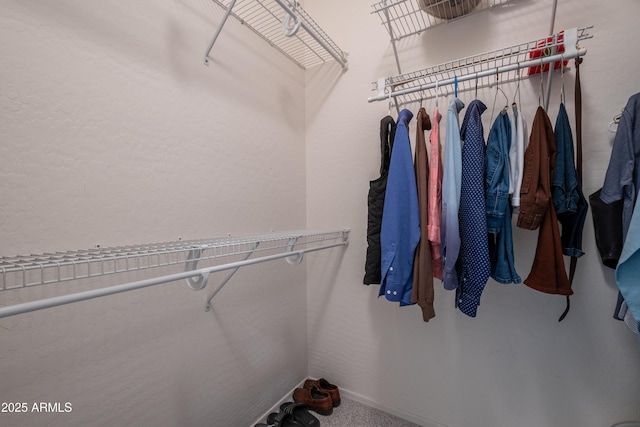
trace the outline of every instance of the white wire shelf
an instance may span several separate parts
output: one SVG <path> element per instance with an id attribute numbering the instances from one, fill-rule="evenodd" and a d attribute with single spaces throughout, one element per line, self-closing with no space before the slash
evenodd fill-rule
<path id="1" fill-rule="evenodd" d="M 2 290 L 8 290 L 128 272 L 160 267 L 184 264 L 186 271 L 122 284 L 12 305 L 0 308 L 0 318 L 129 291 L 185 279 L 190 287 L 195 290 L 204 289 L 211 273 L 232 270 L 208 297 L 205 309 L 210 311 L 212 299 L 241 267 L 284 258 L 291 264 L 299 264 L 306 253 L 348 245 L 349 229 L 338 231 L 296 231 L 253 236 L 216 238 L 108 248 L 96 250 L 62 252 L 0 258 L 0 271 L 2 275 Z M 226 263 L 200 268 L 196 268 L 199 261 L 226 259 Z M 229 257 L 242 256 L 240 261 L 230 261 Z M 255 253 L 263 254 L 257 258 L 248 259 Z"/>
<path id="2" fill-rule="evenodd" d="M 431 27 L 457 19 L 502 5 L 515 0 L 382 0 L 372 6 L 373 12 L 377 14 L 392 40 L 397 41 L 409 36 L 418 34 Z"/>
<path id="3" fill-rule="evenodd" d="M 269 251 L 301 249 L 310 248 L 324 242 L 344 239 L 347 232 L 343 230 L 330 232 L 310 231 L 295 231 L 253 236 L 229 237 L 167 242 L 72 251 L 0 257 L 0 272 L 2 279 L 0 291 L 88 278 L 160 267 L 184 264 L 197 260 L 204 261 L 254 253 L 265 253 Z M 194 253 L 200 255 L 195 258 Z"/>
<path id="4" fill-rule="evenodd" d="M 334 60 L 340 64 L 343 69 L 347 69 L 347 54 L 342 50 L 338 46 L 295 0 L 212 0 L 226 11 L 225 17 L 221 21 L 205 55 L 204 61 L 208 66 L 209 60 L 209 54 L 228 16 L 232 16 L 300 67 L 304 69 Z M 293 23 L 299 22 L 299 28 L 295 31 L 285 31 L 296 34 L 288 36 L 283 29 L 283 21 L 289 15 L 291 19 L 291 27 L 285 27 L 290 29 L 294 27 Z"/>
<path id="5" fill-rule="evenodd" d="M 377 91 L 377 95 L 370 97 L 368 102 L 394 100 L 397 106 L 436 97 L 436 93 L 442 94 L 441 88 L 457 84 L 459 92 L 505 83 L 517 81 L 550 68 L 559 69 L 564 66 L 564 61 L 585 55 L 587 49 L 580 46 L 579 42 L 593 37 L 589 32 L 590 26 L 563 31 L 547 37 L 483 53 L 425 68 L 421 70 L 383 78 L 373 83 L 373 90 Z"/>

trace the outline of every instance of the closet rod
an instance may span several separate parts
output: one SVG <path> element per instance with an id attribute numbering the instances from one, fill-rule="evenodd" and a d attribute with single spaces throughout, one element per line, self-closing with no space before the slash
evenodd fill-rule
<path id="1" fill-rule="evenodd" d="M 400 90 L 385 94 L 379 94 L 368 98 L 368 102 L 382 101 L 386 101 L 391 97 L 396 97 L 430 89 L 434 89 L 438 86 L 449 85 L 454 84 L 456 80 L 459 83 L 480 78 L 492 76 L 503 73 L 512 71 L 516 71 L 520 69 L 542 65 L 558 61 L 567 60 L 586 55 L 586 48 L 580 48 L 571 53 L 556 54 L 539 59 L 534 59 L 508 65 L 498 67 L 474 73 L 458 76 L 455 78 L 449 78 L 444 80 Z"/>
<path id="2" fill-rule="evenodd" d="M 302 249 L 235 262 L 227 263 L 222 265 L 183 272 L 119 285 L 39 300 L 0 308 L 0 318 L 26 313 L 67 304 L 101 297 L 167 283 L 200 275 L 206 279 L 209 274 L 241 267 L 294 256 L 300 258 L 306 253 L 348 245 L 348 231 L 345 229 L 345 238 L 342 242 L 315 247 Z"/>

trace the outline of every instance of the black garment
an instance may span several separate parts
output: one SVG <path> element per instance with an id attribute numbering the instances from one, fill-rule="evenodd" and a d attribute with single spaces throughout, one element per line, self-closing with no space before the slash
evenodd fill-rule
<path id="1" fill-rule="evenodd" d="M 381 254 L 380 235 L 384 202 L 390 161 L 394 138 L 395 138 L 396 124 L 394 120 L 391 116 L 385 116 L 380 123 L 381 160 L 380 177 L 374 181 L 370 181 L 370 186 L 368 196 L 368 216 L 367 239 L 368 244 L 365 265 L 365 275 L 363 281 L 364 285 L 379 284 L 381 280 Z"/>

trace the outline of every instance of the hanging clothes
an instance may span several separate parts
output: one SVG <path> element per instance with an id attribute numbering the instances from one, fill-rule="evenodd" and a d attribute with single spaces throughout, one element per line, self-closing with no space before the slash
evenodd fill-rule
<path id="1" fill-rule="evenodd" d="M 640 277 L 640 209 L 634 209 L 626 238 L 620 259 L 616 269 L 616 282 L 631 315 L 636 322 L 640 317 L 640 283 L 637 278 Z M 640 331 L 640 323 L 637 322 L 636 333 Z"/>
<path id="2" fill-rule="evenodd" d="M 623 238 L 625 238 L 630 224 L 640 185 L 640 130 L 640 92 L 630 97 L 623 111 L 614 140 L 611 156 L 604 183 L 600 196 L 601 200 L 606 203 L 612 203 L 618 200 L 623 200 L 624 204 L 622 217 L 623 231 Z"/>
<path id="3" fill-rule="evenodd" d="M 370 182 L 369 186 L 368 199 L 367 249 L 365 263 L 365 273 L 363 281 L 364 285 L 377 284 L 381 283 L 381 258 L 380 235 L 385 194 L 392 149 L 396 130 L 396 124 L 394 120 L 391 116 L 385 116 L 380 123 L 380 144 L 381 156 L 380 177 Z"/>
<path id="4" fill-rule="evenodd" d="M 443 172 L 442 191 L 441 245 L 443 268 L 443 285 L 445 289 L 452 290 L 458 288 L 458 276 L 456 270 L 456 264 L 460 249 L 460 240 L 459 221 L 458 217 L 461 187 L 461 179 L 462 169 L 459 113 L 464 107 L 464 103 L 455 96 L 450 102 L 448 109 L 447 116 L 445 143 L 445 155 Z"/>
<path id="5" fill-rule="evenodd" d="M 489 240 L 489 252 L 491 264 L 491 277 L 498 282 L 503 284 L 514 283 L 520 283 L 521 279 L 515 269 L 515 260 L 513 246 L 511 218 L 512 212 L 509 199 L 510 181 L 509 155 L 513 137 L 515 139 L 515 128 L 511 126 L 507 111 L 502 111 L 496 119 L 490 131 L 486 147 L 485 170 L 486 217 Z"/>
<path id="6" fill-rule="evenodd" d="M 614 141 L 610 160 L 602 190 L 599 197 L 604 203 L 611 204 L 621 200 L 623 204 L 622 215 L 622 242 L 625 242 L 637 198 L 640 185 L 640 132 L 636 131 L 640 124 L 640 92 L 630 97 L 621 115 Z M 619 293 L 619 295 L 613 317 L 623 321 L 628 307 Z"/>
<path id="7" fill-rule="evenodd" d="M 428 238 L 431 244 L 432 254 L 432 262 L 433 276 L 439 279 L 443 279 L 443 269 L 441 249 L 442 194 L 442 189 L 443 169 L 441 157 L 439 126 L 442 116 L 436 107 L 433 114 L 432 121 L 432 126 L 430 134 L 430 148 L 431 156 L 429 176 L 428 225 Z"/>
<path id="8" fill-rule="evenodd" d="M 509 193 L 511 197 L 511 205 L 514 211 L 518 211 L 520 204 L 520 192 L 523 178 L 524 164 L 525 141 L 527 134 L 526 121 L 521 113 L 518 109 L 517 104 L 513 103 L 512 106 L 513 115 L 512 126 L 512 140 L 509 152 Z"/>
<path id="9" fill-rule="evenodd" d="M 539 228 L 537 247 L 531 271 L 524 283 L 528 286 L 539 291 L 552 294 L 569 295 L 573 294 L 565 269 L 557 217 L 551 196 L 551 180 L 556 161 L 556 145 L 552 125 L 546 113 L 542 107 L 538 107 L 532 126 L 530 141 L 525 153 L 524 177 L 521 189 L 521 204 L 517 223 L 519 227 L 531 230 Z"/>
<path id="10" fill-rule="evenodd" d="M 485 144 L 481 116 L 487 107 L 480 100 L 474 100 L 470 104 L 466 112 L 461 129 L 462 151 L 462 166 L 460 208 L 459 212 L 460 234 L 461 245 L 457 268 L 459 279 L 459 285 L 456 291 L 456 306 L 465 314 L 471 317 L 475 317 L 480 298 L 490 274 L 490 263 L 487 236 L 487 229 L 485 209 L 486 203 L 484 191 L 484 172 Z"/>
<path id="11" fill-rule="evenodd" d="M 565 106 L 561 102 L 555 127 L 555 135 L 557 147 L 557 155 L 552 188 L 552 196 L 557 215 L 562 227 L 561 243 L 564 255 L 578 257 L 583 256 L 582 245 L 582 234 L 588 208 L 587 203 L 578 180 L 574 159 L 573 139 L 569 121 Z"/>
<path id="12" fill-rule="evenodd" d="M 423 319 L 426 323 L 435 316 L 434 306 L 434 282 L 433 278 L 431 246 L 428 237 L 428 201 L 430 196 L 428 187 L 429 169 L 428 155 L 425 137 L 425 131 L 430 130 L 432 126 L 429 116 L 424 108 L 420 108 L 417 117 L 417 123 L 415 149 L 415 178 L 417 186 L 420 227 L 421 236 L 415 253 L 411 302 L 416 303 L 422 310 Z"/>
<path id="13" fill-rule="evenodd" d="M 390 301 L 399 302 L 401 306 L 412 305 L 411 296 L 413 284 L 413 265 L 415 250 L 420 239 L 420 227 L 417 190 L 408 130 L 409 123 L 413 116 L 409 110 L 403 109 L 398 116 L 396 131 L 389 169 L 383 212 L 381 232 L 381 271 L 382 277 L 379 296 L 383 295 Z"/>

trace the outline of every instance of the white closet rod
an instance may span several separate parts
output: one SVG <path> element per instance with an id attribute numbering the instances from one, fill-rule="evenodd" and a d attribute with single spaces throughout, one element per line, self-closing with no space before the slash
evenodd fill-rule
<path id="1" fill-rule="evenodd" d="M 451 78 L 436 82 L 399 90 L 384 94 L 379 94 L 376 96 L 368 98 L 368 102 L 385 101 L 390 97 L 394 98 L 398 96 L 405 95 L 438 87 L 445 85 L 451 85 L 455 83 L 456 79 L 458 83 L 485 77 L 494 76 L 505 72 L 516 71 L 520 69 L 542 65 L 558 61 L 567 60 L 586 55 L 586 48 L 579 48 L 573 53 L 566 54 L 566 53 L 549 56 L 539 59 L 534 59 L 495 68 L 474 73 L 458 76 L 455 78 Z"/>
<path id="2" fill-rule="evenodd" d="M 348 231 L 345 231 L 345 240 L 337 243 L 315 247 L 289 251 L 288 252 L 235 262 L 227 263 L 222 265 L 183 272 L 119 285 L 39 300 L 0 308 L 0 318 L 26 313 L 39 310 L 120 293 L 194 277 L 199 275 L 205 280 L 213 273 L 284 258 L 295 257 L 300 260 L 305 253 L 323 250 L 348 245 Z"/>

